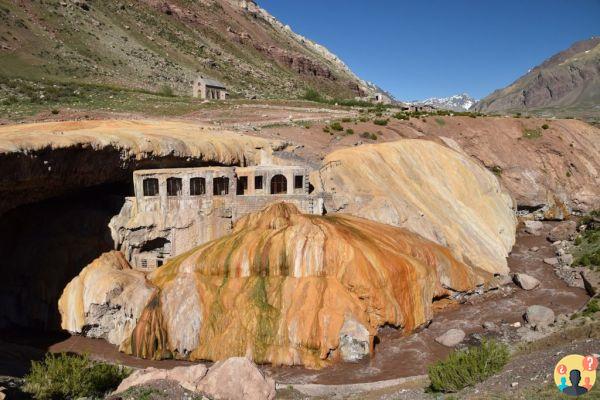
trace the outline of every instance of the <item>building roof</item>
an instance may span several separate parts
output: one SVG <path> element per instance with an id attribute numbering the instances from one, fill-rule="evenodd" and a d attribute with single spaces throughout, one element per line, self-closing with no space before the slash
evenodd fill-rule
<path id="1" fill-rule="evenodd" d="M 216 80 L 208 78 L 200 78 L 205 82 L 206 86 L 207 86 L 224 89 L 226 89 L 225 85 L 222 83 Z"/>

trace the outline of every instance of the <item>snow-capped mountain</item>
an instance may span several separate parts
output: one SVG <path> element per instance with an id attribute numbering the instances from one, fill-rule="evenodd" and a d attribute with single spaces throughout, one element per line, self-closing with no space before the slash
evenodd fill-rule
<path id="1" fill-rule="evenodd" d="M 439 109 L 443 109 L 455 111 L 465 111 L 467 110 L 476 103 L 476 100 L 467 94 L 463 93 L 443 98 L 430 98 L 425 100 L 408 102 L 412 105 L 428 105 L 433 106 Z"/>

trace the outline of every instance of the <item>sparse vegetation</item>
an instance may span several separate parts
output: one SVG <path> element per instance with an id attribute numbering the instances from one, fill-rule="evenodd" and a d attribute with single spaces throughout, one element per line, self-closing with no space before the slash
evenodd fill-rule
<path id="1" fill-rule="evenodd" d="M 378 138 L 377 134 L 368 132 L 364 132 L 359 136 L 362 138 L 372 140 L 378 140 Z"/>
<path id="2" fill-rule="evenodd" d="M 540 129 L 532 129 L 524 128 L 523 131 L 523 138 L 529 139 L 533 139 L 540 138 L 542 135 L 542 133 Z"/>
<path id="3" fill-rule="evenodd" d="M 542 129 L 546 130 L 549 129 L 549 125 L 547 124 L 543 124 L 542 127 Z"/>
<path id="4" fill-rule="evenodd" d="M 355 133 L 353 129 L 349 128 L 347 128 L 345 133 L 347 134 L 345 135 L 353 135 Z"/>
<path id="5" fill-rule="evenodd" d="M 51 113 L 55 115 L 59 114 L 59 110 L 57 109 L 53 109 L 52 108 Z"/>
<path id="6" fill-rule="evenodd" d="M 435 118 L 435 122 L 440 126 L 444 126 L 446 123 L 443 119 L 439 118 Z"/>
<path id="7" fill-rule="evenodd" d="M 118 366 L 92 361 L 86 356 L 72 355 L 63 353 L 58 355 L 47 354 L 44 360 L 39 362 L 32 362 L 31 372 L 25 377 L 24 391 L 31 394 L 35 398 L 39 400 L 68 399 L 75 399 L 83 397 L 101 397 L 108 392 L 115 389 L 124 378 L 129 374 L 128 370 Z"/>
<path id="8" fill-rule="evenodd" d="M 590 300 L 586 306 L 586 307 L 581 313 L 582 316 L 586 317 L 590 317 L 594 315 L 595 313 L 600 312 L 600 302 L 595 298 Z"/>
<path id="9" fill-rule="evenodd" d="M 573 254 L 575 256 L 574 265 L 578 265 L 590 267 L 593 266 L 600 266 L 600 222 L 596 222 L 596 219 L 600 218 L 600 210 L 591 212 L 588 216 L 583 218 L 582 223 L 587 225 L 588 227 L 585 231 L 576 238 L 574 243 Z"/>
<path id="10" fill-rule="evenodd" d="M 164 85 L 160 88 L 159 93 L 160 95 L 166 97 L 173 97 L 174 95 L 173 89 L 168 85 Z"/>
<path id="11" fill-rule="evenodd" d="M 499 177 L 501 176 L 503 171 L 501 167 L 497 165 L 495 165 L 488 169 L 497 176 Z"/>
<path id="12" fill-rule="evenodd" d="M 341 123 L 336 121 L 336 122 L 331 123 L 329 127 L 330 127 L 331 130 L 340 132 L 344 130 L 344 128 L 341 124 Z"/>
<path id="13" fill-rule="evenodd" d="M 382 126 L 387 126 L 389 121 L 388 119 L 377 119 L 373 120 L 373 122 L 375 125 Z"/>
<path id="14" fill-rule="evenodd" d="M 432 365 L 428 369 L 428 373 L 431 383 L 431 390 L 438 392 L 455 392 L 483 381 L 494 374 L 500 371 L 509 360 L 509 351 L 507 345 L 491 340 L 484 340 L 480 346 L 473 347 L 463 350 L 457 350 L 450 354 L 447 358 Z"/>

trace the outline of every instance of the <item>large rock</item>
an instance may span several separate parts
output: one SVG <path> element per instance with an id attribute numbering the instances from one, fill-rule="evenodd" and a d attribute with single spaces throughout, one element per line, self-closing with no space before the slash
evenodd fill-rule
<path id="1" fill-rule="evenodd" d="M 203 392 L 217 400 L 271 400 L 275 398 L 275 380 L 264 376 L 260 370 L 250 361 L 246 358 L 238 357 L 216 363 L 215 365 L 211 367 L 205 378 L 201 380 L 197 386 L 197 391 Z"/>
<path id="2" fill-rule="evenodd" d="M 465 332 L 459 329 L 450 329 L 442 335 L 436 338 L 435 341 L 447 347 L 453 347 L 459 344 L 464 340 L 465 336 Z"/>
<path id="3" fill-rule="evenodd" d="M 540 281 L 537 279 L 529 275 L 521 273 L 516 273 L 518 274 L 514 274 L 513 279 L 516 284 L 520 287 L 525 290 L 532 290 L 536 288 L 540 285 Z"/>
<path id="4" fill-rule="evenodd" d="M 231 234 L 186 253 L 148 275 L 149 284 L 157 290 L 151 299 L 132 297 L 130 308 L 144 308 L 130 337 L 120 343 L 123 351 L 144 358 L 178 357 L 193 360 L 220 360 L 248 354 L 255 362 L 294 365 L 302 364 L 317 368 L 342 357 L 341 342 L 363 347 L 367 336 L 361 326 L 368 332 L 370 347 L 379 327 L 388 324 L 401 327 L 408 333 L 432 320 L 432 299 L 470 290 L 494 277 L 489 273 L 457 261 L 447 249 L 407 230 L 347 215 L 314 216 L 300 214 L 293 205 L 273 204 L 261 212 L 247 215 L 237 222 Z M 63 320 L 71 320 L 70 308 L 62 307 Z M 347 336 L 342 334 L 345 322 L 351 320 L 357 322 L 353 329 L 346 325 Z M 78 301 L 86 306 L 87 298 L 79 292 Z M 107 320 L 98 319 L 99 323 L 109 324 Z"/>
<path id="5" fill-rule="evenodd" d="M 134 371 L 130 376 L 123 380 L 114 393 L 121 393 L 132 387 L 142 385 L 155 380 L 171 380 L 175 381 L 184 388 L 191 391 L 197 391 L 197 386 L 207 373 L 208 368 L 201 364 L 185 367 L 177 367 L 170 370 L 153 368 L 154 367 Z"/>
<path id="6" fill-rule="evenodd" d="M 328 210 L 348 213 L 392 225 L 404 227 L 442 245 L 448 246 L 459 260 L 492 273 L 508 273 L 506 258 L 515 241 L 516 220 L 511 197 L 504 191 L 494 175 L 464 154 L 430 141 L 418 140 L 403 140 L 374 145 L 367 145 L 335 151 L 325 158 L 323 168 L 313 176 L 317 191 L 321 190 L 332 195 L 325 205 Z"/>
<path id="7" fill-rule="evenodd" d="M 349 362 L 354 362 L 358 361 L 366 356 L 370 354 L 370 345 L 371 343 L 369 331 L 361 324 L 352 318 L 348 318 L 344 323 L 340 331 L 340 352 L 343 360 Z"/>
<path id="8" fill-rule="evenodd" d="M 591 270 L 588 268 L 586 268 L 580 272 L 585 288 L 589 295 L 593 297 L 598 295 L 600 292 L 600 272 Z"/>
<path id="9" fill-rule="evenodd" d="M 156 292 L 155 288 L 147 281 L 143 273 L 133 270 L 120 252 L 114 251 L 102 255 L 88 266 L 66 286 L 60 299 L 58 305 L 62 318 L 62 328 L 73 333 L 80 333 L 85 332 L 88 337 L 102 338 L 116 345 L 120 345 L 125 339 L 129 338 L 145 306 Z"/>
<path id="10" fill-rule="evenodd" d="M 549 233 L 547 237 L 548 240 L 553 243 L 558 241 L 573 240 L 577 234 L 577 223 L 574 221 L 566 221 L 560 223 L 552 229 Z"/>
<path id="11" fill-rule="evenodd" d="M 525 228 L 525 232 L 535 236 L 539 235 L 543 229 L 543 223 L 539 221 L 535 220 L 528 220 L 524 222 Z"/>
<path id="12" fill-rule="evenodd" d="M 260 370 L 250 361 L 246 358 L 231 358 L 224 361 L 218 362 L 209 369 L 201 364 L 185 367 L 177 367 L 170 370 L 151 368 L 136 371 L 122 382 L 116 390 L 115 394 L 122 393 L 132 387 L 143 385 L 159 380 L 167 380 L 174 381 L 184 388 L 192 392 L 205 394 L 216 400 L 272 400 L 275 395 L 275 383 L 273 379 L 264 376 Z"/>
<path id="13" fill-rule="evenodd" d="M 525 316 L 526 321 L 533 327 L 540 328 L 545 327 L 549 325 L 554 323 L 555 319 L 555 314 L 553 310 L 547 307 L 539 305 L 533 305 L 529 307 L 528 306 Z"/>

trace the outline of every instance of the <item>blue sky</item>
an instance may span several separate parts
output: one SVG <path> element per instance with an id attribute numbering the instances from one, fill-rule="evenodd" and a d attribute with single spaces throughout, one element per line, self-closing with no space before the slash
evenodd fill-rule
<path id="1" fill-rule="evenodd" d="M 427 1 L 381 0 L 258 0 L 258 4 L 297 32 L 327 47 L 348 64 L 353 71 L 362 78 L 373 82 L 388 90 L 400 100 L 409 100 L 444 96 L 466 92 L 477 98 L 482 98 L 494 90 L 508 85 L 532 67 L 577 41 L 600 35 L 600 0 L 431 0 Z"/>

